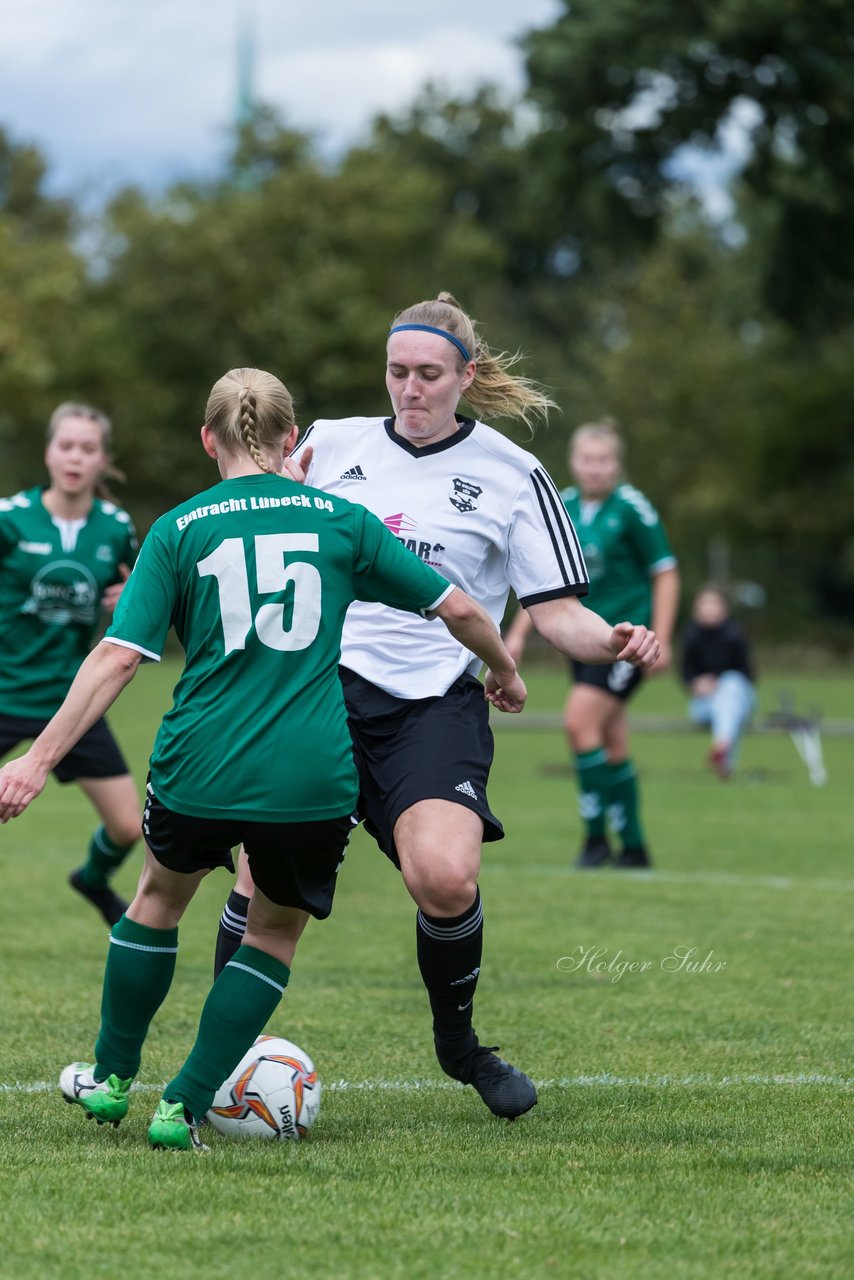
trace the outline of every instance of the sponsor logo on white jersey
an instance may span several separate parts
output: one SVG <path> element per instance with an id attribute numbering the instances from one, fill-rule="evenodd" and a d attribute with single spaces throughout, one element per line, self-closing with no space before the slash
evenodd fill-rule
<path id="1" fill-rule="evenodd" d="M 417 532 L 417 522 L 404 513 L 398 513 L 383 518 L 383 522 L 404 546 L 433 568 L 442 569 L 442 554 L 445 550 L 445 546 L 438 542 L 433 543 L 413 536 L 404 536 L 408 534 L 413 535 Z"/>
<path id="2" fill-rule="evenodd" d="M 360 466 L 358 464 L 341 473 L 340 480 L 366 481 L 367 477 Z"/>
<path id="3" fill-rule="evenodd" d="M 395 536 L 400 537 L 407 533 L 413 533 L 417 527 L 417 522 L 403 512 L 396 513 L 383 518 L 383 522 Z"/>

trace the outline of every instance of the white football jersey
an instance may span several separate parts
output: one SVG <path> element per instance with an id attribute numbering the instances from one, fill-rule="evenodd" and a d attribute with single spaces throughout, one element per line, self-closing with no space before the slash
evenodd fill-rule
<path id="1" fill-rule="evenodd" d="M 556 487 L 536 458 L 482 423 L 462 418 L 456 434 L 435 444 L 418 448 L 393 431 L 391 419 L 355 417 L 314 422 L 294 453 L 297 460 L 306 443 L 314 448 L 305 483 L 364 504 L 411 550 L 482 604 L 499 628 L 511 586 L 523 605 L 587 593 L 587 574 L 576 534 Z M 451 636 L 440 619 L 430 621 L 377 604 L 356 601 L 348 608 L 342 640 L 342 664 L 394 696 L 411 699 L 442 695 L 466 670 L 477 676 L 481 662 Z"/>

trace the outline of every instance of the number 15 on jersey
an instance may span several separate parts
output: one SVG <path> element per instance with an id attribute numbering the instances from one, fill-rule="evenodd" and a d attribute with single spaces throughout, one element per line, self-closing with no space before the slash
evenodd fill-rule
<path id="1" fill-rule="evenodd" d="M 284 629 L 284 605 L 271 603 L 261 605 L 253 617 L 249 585 L 249 577 L 243 538 L 226 538 L 210 555 L 196 564 L 200 577 L 214 576 L 217 583 L 225 653 L 245 649 L 247 638 L 254 624 L 258 639 L 269 648 L 280 651 L 297 651 L 307 648 L 317 636 L 321 615 L 321 576 L 315 565 L 303 560 L 290 558 L 294 553 L 319 552 L 318 534 L 263 534 L 254 537 L 257 590 L 258 594 L 280 593 L 293 583 L 293 611 L 290 628 Z"/>

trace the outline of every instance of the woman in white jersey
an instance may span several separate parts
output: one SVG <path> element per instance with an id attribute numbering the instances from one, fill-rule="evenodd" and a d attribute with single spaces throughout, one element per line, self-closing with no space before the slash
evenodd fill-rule
<path id="1" fill-rule="evenodd" d="M 580 604 L 588 584 L 578 540 L 555 486 L 537 459 L 483 423 L 456 413 L 462 397 L 480 414 L 531 420 L 546 413 L 552 402 L 529 381 L 510 372 L 514 357 L 492 354 L 454 298 L 445 294 L 409 308 L 395 318 L 388 338 L 386 380 L 393 416 L 315 422 L 294 454 L 311 484 L 365 504 L 414 554 L 466 589 L 500 626 L 510 587 L 531 611 L 539 630 L 562 652 L 589 662 L 610 662 L 618 657 L 645 667 L 655 660 L 656 638 L 643 627 L 609 626 Z M 436 1054 L 445 1073 L 474 1087 L 492 1113 L 512 1119 L 534 1106 L 537 1092 L 529 1078 L 480 1044 L 472 1027 L 472 1008 L 482 956 L 483 912 L 477 884 L 482 842 L 500 839 L 504 831 L 487 802 L 486 787 L 494 747 L 476 658 L 434 624 L 374 605 L 355 604 L 348 612 L 342 641 L 341 674 L 361 784 L 360 811 L 367 828 L 399 869 L 417 907 L 417 954 L 432 1011 Z M 223 913 L 217 950 L 219 966 L 238 942 L 251 884 L 243 874 Z"/>
<path id="2" fill-rule="evenodd" d="M 297 435 L 290 395 L 280 381 L 262 370 L 237 369 L 216 382 L 208 402 L 201 442 L 217 463 L 223 481 L 160 518 L 149 533 L 108 634 L 83 663 L 63 705 L 26 755 L 0 770 L 0 822 L 19 815 L 43 787 L 48 771 L 115 699 L 145 658 L 159 660 L 171 623 L 185 651 L 184 669 L 152 750 L 144 818 L 145 864 L 134 901 L 112 930 L 94 1063 L 72 1063 L 61 1075 L 61 1092 L 100 1122 L 118 1124 L 124 1116 L 150 1022 L 167 995 L 175 966 L 179 920 L 207 871 L 231 863 L 230 850 L 243 840 L 256 883 L 245 943 L 217 979 L 205 1004 L 195 1045 L 177 1076 L 168 1084 L 148 1134 L 153 1147 L 200 1149 L 196 1127 L 220 1085 L 263 1029 L 286 987 L 294 952 L 309 915 L 328 916 L 359 788 L 337 669 L 343 618 L 352 599 L 385 600 L 403 610 L 434 613 L 494 668 L 487 685 L 497 706 L 514 712 L 524 705 L 525 689 L 486 611 L 432 569 L 414 560 L 363 506 L 312 490 L 278 474 Z"/>

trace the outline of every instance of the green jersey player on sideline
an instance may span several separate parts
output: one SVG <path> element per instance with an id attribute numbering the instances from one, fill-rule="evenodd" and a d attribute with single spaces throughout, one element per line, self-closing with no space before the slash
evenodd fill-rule
<path id="1" fill-rule="evenodd" d="M 217 381 L 208 401 L 201 442 L 218 465 L 223 482 L 160 517 L 148 535 L 109 632 L 83 664 L 61 708 L 25 756 L 0 770 L 0 822 L 19 815 L 44 786 L 49 770 L 112 702 L 145 659 L 159 660 L 171 624 L 185 651 L 184 669 L 153 747 L 144 816 L 145 862 L 135 899 L 112 931 L 104 981 L 101 1027 L 92 1063 L 73 1063 L 61 1073 L 62 1094 L 100 1122 L 118 1124 L 128 1111 L 128 1095 L 151 1020 L 167 995 L 175 968 L 179 920 L 203 877 L 216 866 L 232 868 L 231 849 L 243 842 L 256 886 L 244 941 L 211 987 L 191 1054 L 164 1092 L 148 1134 L 152 1147 L 202 1150 L 197 1128 L 220 1086 L 265 1027 L 287 984 L 296 944 L 309 916 L 328 917 L 359 788 L 337 668 L 345 610 L 355 598 L 437 617 L 489 666 L 485 695 L 499 710 L 521 711 L 527 693 L 492 621 L 482 607 L 407 550 L 363 507 L 278 474 L 297 437 L 290 394 L 278 379 L 260 370 L 237 369 Z"/>
<path id="2" fill-rule="evenodd" d="M 659 640 L 660 656 L 651 671 L 659 672 L 670 666 L 679 592 L 677 564 L 657 511 L 640 491 L 619 479 L 622 468 L 622 441 L 612 420 L 607 419 L 578 427 L 569 441 L 569 466 L 577 483 L 560 493 L 581 543 L 589 578 L 588 606 L 611 623 L 621 619 L 652 627 Z M 575 865 L 590 869 L 611 864 L 627 870 L 652 864 L 640 818 L 637 775 L 629 751 L 626 704 L 647 673 L 621 660 L 603 666 L 571 661 L 574 683 L 566 705 L 565 728 L 575 760 L 581 817 L 585 825 L 585 840 Z M 531 623 L 526 610 L 520 609 L 507 635 L 507 647 L 519 661 Z M 608 838 L 607 823 L 622 845 L 614 856 Z"/>
<path id="3" fill-rule="evenodd" d="M 22 742 L 36 737 L 60 706 L 105 614 L 112 614 L 137 552 L 136 536 L 129 515 L 114 503 L 104 483 L 107 477 L 122 478 L 110 460 L 111 423 L 103 413 L 89 405 L 67 402 L 55 409 L 48 426 L 45 462 L 50 482 L 0 500 L 0 759 Z M 105 720 L 101 717 L 53 769 L 59 783 L 76 782 L 96 810 L 101 823 L 92 835 L 87 861 L 70 874 L 70 885 L 94 906 L 110 926 L 119 919 L 127 904 L 110 886 L 110 880 L 140 835 L 140 809 L 136 789 L 124 758 Z"/>

